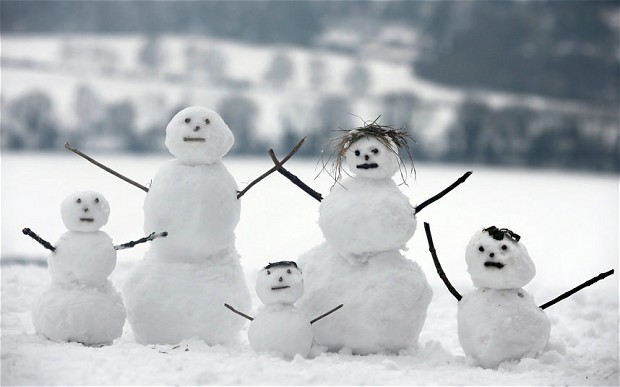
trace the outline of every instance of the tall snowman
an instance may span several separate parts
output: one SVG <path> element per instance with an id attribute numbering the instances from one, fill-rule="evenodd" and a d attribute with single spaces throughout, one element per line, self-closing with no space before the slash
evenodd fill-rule
<path id="1" fill-rule="evenodd" d="M 250 307 L 250 297 L 236 248 L 234 231 L 240 216 L 240 204 L 237 198 L 237 184 L 221 160 L 234 144 L 233 134 L 220 116 L 215 112 L 202 107 L 194 106 L 183 109 L 175 115 L 167 126 L 165 145 L 175 158 L 161 166 L 154 178 L 144 203 L 144 230 L 149 233 L 163 228 L 169 232 L 168 238 L 155 241 L 143 260 L 138 263 L 128 277 L 123 288 L 123 297 L 135 339 L 142 344 L 172 344 L 194 337 L 202 339 L 209 344 L 223 343 L 231 339 L 240 331 L 244 322 L 232 315 L 221 311 L 221 304 L 229 302 L 246 309 Z"/>
<path id="2" fill-rule="evenodd" d="M 299 257 L 299 265 L 304 267 L 306 292 L 297 305 L 309 315 L 315 315 L 329 309 L 336 299 L 346 306 L 346 310 L 336 314 L 320 324 L 313 325 L 314 341 L 334 352 L 348 347 L 354 354 L 366 354 L 384 351 L 397 351 L 415 344 L 423 326 L 432 291 L 419 265 L 403 256 L 401 252 L 416 230 L 416 209 L 398 187 L 393 179 L 400 166 L 399 147 L 406 147 L 406 133 L 373 123 L 344 133 L 337 141 L 336 176 L 340 176 L 340 166 L 344 161 L 348 170 L 347 176 L 339 180 L 326 198 L 321 201 L 318 222 L 326 241 Z M 291 173 L 282 168 L 280 172 L 291 178 Z M 314 197 L 321 200 L 320 194 L 315 193 Z"/>

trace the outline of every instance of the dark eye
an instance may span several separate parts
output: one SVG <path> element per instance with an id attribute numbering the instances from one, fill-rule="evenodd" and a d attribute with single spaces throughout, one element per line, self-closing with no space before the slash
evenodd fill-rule
<path id="1" fill-rule="evenodd" d="M 189 118 L 187 118 L 183 121 L 185 121 L 185 123 L 190 123 L 191 119 Z"/>
<path id="2" fill-rule="evenodd" d="M 289 269 L 287 269 L 287 273 L 290 274 L 291 274 L 291 270 Z"/>
<path id="3" fill-rule="evenodd" d="M 478 250 L 482 252 L 486 251 L 485 250 L 483 246 L 480 246 Z"/>
<path id="4" fill-rule="evenodd" d="M 270 275 L 271 273 L 268 269 L 267 271 L 267 275 Z"/>
<path id="5" fill-rule="evenodd" d="M 81 198 L 78 198 L 76 201 L 76 203 L 80 204 L 82 202 Z"/>
<path id="6" fill-rule="evenodd" d="M 100 202 L 99 198 L 95 198 L 95 201 L 94 199 L 95 203 L 99 203 Z"/>
<path id="7" fill-rule="evenodd" d="M 376 149 L 372 149 L 372 153 L 374 154 L 378 154 L 379 153 L 378 149 L 374 148 Z"/>
<path id="8" fill-rule="evenodd" d="M 501 248 L 502 250 L 506 250 L 507 249 L 507 245 L 502 245 Z"/>
<path id="9" fill-rule="evenodd" d="M 205 122 L 208 126 L 210 124 L 210 120 L 207 118 L 206 117 Z"/>
<path id="10" fill-rule="evenodd" d="M 358 150 L 355 151 L 355 156 L 360 156 L 360 151 Z"/>

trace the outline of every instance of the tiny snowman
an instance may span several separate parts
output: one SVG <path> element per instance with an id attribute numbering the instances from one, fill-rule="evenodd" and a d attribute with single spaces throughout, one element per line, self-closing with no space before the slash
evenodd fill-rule
<path id="1" fill-rule="evenodd" d="M 305 271 L 306 294 L 299 301 L 299 307 L 309 315 L 320 313 L 328 308 L 329 300 L 337 295 L 347 307 L 348 313 L 341 313 L 313 327 L 315 342 L 335 352 L 347 347 L 355 354 L 366 354 L 387 351 L 395 352 L 416 345 L 433 292 L 419 265 L 403 256 L 402 251 L 416 230 L 416 214 L 427 205 L 440 198 L 467 178 L 471 171 L 446 190 L 416 207 L 412 206 L 392 178 L 401 168 L 399 148 L 408 150 L 406 132 L 373 123 L 345 132 L 335 140 L 337 157 L 333 167 L 337 182 L 324 200 L 321 195 L 304 184 L 284 168 L 279 168 L 280 172 L 320 202 L 318 223 L 326 241 L 301 256 L 298 261 Z M 341 178 L 342 162 L 348 167 L 347 177 Z M 270 151 L 276 167 L 280 163 Z"/>
<path id="2" fill-rule="evenodd" d="M 458 329 L 459 341 L 464 352 L 476 364 L 486 368 L 496 368 L 501 362 L 537 356 L 546 346 L 550 338 L 550 321 L 543 310 L 573 293 L 613 273 L 613 270 L 594 278 L 551 301 L 539 307 L 531 296 L 522 287 L 532 280 L 536 272 L 535 266 L 526 248 L 520 241 L 520 236 L 508 229 L 492 226 L 476 232 L 467 245 L 465 256 L 469 274 L 476 289 L 462 296 L 454 288 L 446 278 L 436 255 L 429 224 L 425 222 L 425 227 L 430 250 L 438 272 L 445 284 L 458 301 Z"/>
<path id="3" fill-rule="evenodd" d="M 249 344 L 256 353 L 274 353 L 290 359 L 298 355 L 307 358 L 313 342 L 312 331 L 312 324 L 341 308 L 341 305 L 310 321 L 306 314 L 296 308 L 294 304 L 304 293 L 304 283 L 301 271 L 294 261 L 283 261 L 268 264 L 259 272 L 256 284 L 256 291 L 264 306 L 257 316 L 252 318 L 238 311 L 226 303 L 227 308 L 251 321 L 248 333 Z"/>
<path id="4" fill-rule="evenodd" d="M 36 240 L 51 251 L 48 261 L 48 268 L 52 277 L 52 283 L 40 297 L 35 301 L 32 313 L 34 326 L 36 331 L 54 341 L 75 341 L 88 345 L 107 344 L 121 336 L 126 316 L 121 297 L 108 278 L 116 266 L 116 250 L 127 248 L 165 234 L 154 235 L 121 245 L 114 246 L 111 238 L 104 232 L 99 229 L 108 222 L 110 210 L 108 202 L 100 193 L 89 191 L 72 193 L 61 203 L 61 217 L 68 230 L 60 238 L 54 247 L 27 228 L 22 231 Z"/>

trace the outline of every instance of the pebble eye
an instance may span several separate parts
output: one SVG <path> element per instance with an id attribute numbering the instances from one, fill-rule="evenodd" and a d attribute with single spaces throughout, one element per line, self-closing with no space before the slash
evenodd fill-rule
<path id="1" fill-rule="evenodd" d="M 503 250 L 507 250 L 508 246 L 507 248 L 507 245 L 502 245 L 501 248 Z"/>
<path id="2" fill-rule="evenodd" d="M 99 198 L 95 198 L 94 202 L 97 203 L 101 202 L 100 201 Z"/>
<path id="3" fill-rule="evenodd" d="M 78 198 L 76 201 L 76 203 L 80 204 L 82 202 L 81 198 Z"/>
<path id="4" fill-rule="evenodd" d="M 190 123 L 191 119 L 189 118 L 185 118 L 184 122 L 186 123 Z"/>
<path id="5" fill-rule="evenodd" d="M 207 118 L 206 117 L 205 122 L 208 126 L 210 124 L 210 120 Z"/>
<path id="6" fill-rule="evenodd" d="M 355 156 L 360 156 L 360 151 L 358 150 L 355 151 Z"/>
<path id="7" fill-rule="evenodd" d="M 270 275 L 271 273 L 268 269 L 267 271 L 267 275 Z"/>
<path id="8" fill-rule="evenodd" d="M 478 250 L 482 252 L 486 251 L 485 250 L 483 246 L 480 246 Z"/>
<path id="9" fill-rule="evenodd" d="M 287 273 L 290 274 L 292 273 L 290 269 L 287 269 Z"/>
<path id="10" fill-rule="evenodd" d="M 379 152 L 379 150 L 375 148 L 373 149 L 372 150 L 373 155 L 374 154 L 378 154 Z"/>

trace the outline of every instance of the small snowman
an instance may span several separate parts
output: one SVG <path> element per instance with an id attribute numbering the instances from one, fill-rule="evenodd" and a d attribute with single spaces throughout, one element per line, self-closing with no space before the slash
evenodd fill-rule
<path id="1" fill-rule="evenodd" d="M 427 205 L 440 198 L 467 178 L 470 172 L 446 190 L 416 207 L 412 206 L 392 177 L 403 167 L 398 149 L 407 149 L 407 132 L 372 123 L 344 132 L 335 141 L 336 158 L 333 173 L 337 180 L 328 196 L 323 198 L 284 168 L 278 170 L 320 202 L 318 223 L 326 241 L 301 256 L 299 262 L 305 270 L 306 292 L 299 302 L 299 307 L 310 315 L 326 310 L 330 299 L 336 294 L 347 307 L 348 313 L 340 313 L 321 324 L 312 327 L 316 343 L 334 352 L 348 347 L 354 354 L 366 354 L 387 351 L 394 352 L 415 345 L 423 325 L 432 295 L 432 290 L 418 264 L 404 257 L 401 252 L 416 230 L 416 214 Z M 342 178 L 341 172 L 343 163 L 348 167 L 347 177 Z M 270 151 L 276 167 L 280 163 Z"/>
<path id="2" fill-rule="evenodd" d="M 475 232 L 467 246 L 465 256 L 469 274 L 476 289 L 462 296 L 450 284 L 440 266 L 433 243 L 429 223 L 424 223 L 430 250 L 439 274 L 450 291 L 458 301 L 458 329 L 459 341 L 466 355 L 472 359 L 474 363 L 485 368 L 495 368 L 504 361 L 536 356 L 545 348 L 550 338 L 550 322 L 543 309 L 579 290 L 613 273 L 613 270 L 592 279 L 557 298 L 539 307 L 531 296 L 522 287 L 532 280 L 536 272 L 535 266 L 526 248 L 520 241 L 520 236 L 508 229 L 492 226 Z"/>
<path id="3" fill-rule="evenodd" d="M 107 200 L 100 193 L 89 191 L 72 193 L 61 203 L 61 217 L 68 230 L 60 238 L 54 247 L 27 228 L 21 232 L 32 237 L 52 252 L 48 258 L 48 267 L 52 277 L 52 283 L 40 297 L 35 301 L 32 313 L 34 326 L 36 331 L 54 341 L 75 341 L 87 345 L 106 344 L 121 336 L 126 314 L 120 295 L 108 279 L 115 267 L 117 258 L 116 250 L 130 247 L 166 234 L 153 234 L 146 238 L 114 247 L 111 237 L 99 229 L 108 222 L 110 210 Z"/>
<path id="4" fill-rule="evenodd" d="M 227 308 L 251 321 L 248 333 L 249 344 L 256 353 L 274 353 L 290 359 L 298 355 L 307 358 L 313 342 L 312 329 L 312 324 L 341 308 L 343 304 L 310 321 L 306 314 L 296 308 L 294 304 L 304 294 L 304 283 L 301 271 L 294 261 L 283 261 L 268 264 L 259 272 L 256 284 L 256 293 L 265 306 L 254 318 L 248 316 L 225 304 Z"/>

